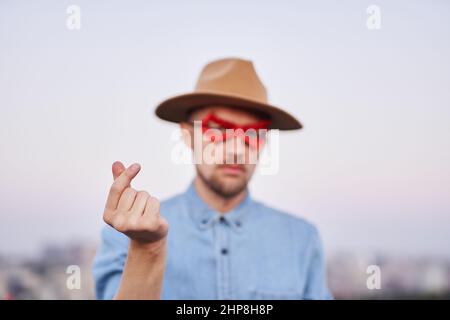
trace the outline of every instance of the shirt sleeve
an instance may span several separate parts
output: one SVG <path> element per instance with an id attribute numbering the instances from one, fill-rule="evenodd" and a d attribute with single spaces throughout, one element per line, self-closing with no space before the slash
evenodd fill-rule
<path id="1" fill-rule="evenodd" d="M 101 238 L 101 244 L 93 263 L 93 272 L 95 287 L 95 294 L 97 299 L 103 300 L 112 299 L 115 295 L 118 288 L 125 263 L 127 255 L 129 242 L 128 237 L 107 225 L 102 229 Z"/>
<path id="2" fill-rule="evenodd" d="M 328 287 L 327 283 L 326 266 L 323 248 L 319 233 L 315 227 L 311 237 L 310 248 L 310 261 L 308 269 L 308 273 L 304 295 L 304 299 L 311 300 L 327 300 L 334 299 Z"/>

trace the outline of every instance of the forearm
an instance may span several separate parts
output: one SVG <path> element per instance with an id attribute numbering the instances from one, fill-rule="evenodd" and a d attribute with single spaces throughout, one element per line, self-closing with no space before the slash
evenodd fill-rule
<path id="1" fill-rule="evenodd" d="M 155 300 L 160 299 L 163 279 L 165 269 L 166 251 L 166 239 L 162 239 L 161 241 L 148 245 L 139 244 L 134 241 L 130 241 L 130 245 L 127 259 L 119 288 L 114 299 L 126 299 Z"/>

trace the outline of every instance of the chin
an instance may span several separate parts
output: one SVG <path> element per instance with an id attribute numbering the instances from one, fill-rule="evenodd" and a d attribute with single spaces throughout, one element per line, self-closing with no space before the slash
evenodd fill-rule
<path id="1" fill-rule="evenodd" d="M 231 194 L 235 194 L 238 193 L 244 189 L 246 188 L 247 183 L 244 176 L 225 176 L 221 178 L 221 182 L 219 183 L 222 185 L 222 189 L 226 192 L 225 193 Z"/>

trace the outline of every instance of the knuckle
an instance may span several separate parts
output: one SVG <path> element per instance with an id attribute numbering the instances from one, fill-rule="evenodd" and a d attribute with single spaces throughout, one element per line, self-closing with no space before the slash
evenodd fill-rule
<path id="1" fill-rule="evenodd" d="M 160 204 L 159 200 L 154 197 L 150 196 L 148 200 L 148 203 L 153 213 L 154 212 L 159 212 L 160 208 Z"/>
<path id="2" fill-rule="evenodd" d="M 138 195 L 144 198 L 149 198 L 150 196 L 150 194 L 146 191 L 140 191 L 139 190 Z"/>
<path id="3" fill-rule="evenodd" d="M 110 224 L 111 224 L 112 220 L 111 222 L 111 217 L 112 215 L 110 211 L 108 210 L 106 210 L 103 214 L 103 219 L 105 223 Z"/>
<path id="4" fill-rule="evenodd" d="M 126 194 L 131 194 L 136 193 L 136 190 L 130 187 L 126 187 L 124 190 L 124 192 L 128 193 Z"/>
<path id="5" fill-rule="evenodd" d="M 126 218 L 125 220 L 122 216 L 118 216 L 114 218 L 112 226 L 118 231 L 121 232 L 126 232 L 128 228 Z"/>
<path id="6" fill-rule="evenodd" d="M 110 192 L 115 194 L 120 193 L 121 189 L 119 185 L 116 183 L 114 183 L 111 185 Z"/>

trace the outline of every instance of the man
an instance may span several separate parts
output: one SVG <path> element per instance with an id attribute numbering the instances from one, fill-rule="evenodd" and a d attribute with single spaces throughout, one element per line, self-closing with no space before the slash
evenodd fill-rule
<path id="1" fill-rule="evenodd" d="M 302 219 L 269 207 L 252 199 L 247 188 L 256 166 L 257 159 L 264 145 L 267 129 L 292 130 L 302 128 L 300 122 L 284 111 L 267 103 L 266 89 L 258 77 L 252 63 L 241 59 L 222 59 L 208 64 L 201 72 L 195 91 L 166 100 L 157 107 L 156 115 L 165 120 L 180 123 L 185 142 L 193 150 L 197 176 L 185 192 L 161 203 L 146 192 L 135 190 L 129 185 L 141 168 L 137 163 L 126 168 L 118 161 L 112 167 L 114 180 L 107 200 L 103 217 L 108 226 L 103 229 L 101 247 L 93 264 L 97 298 L 103 299 L 331 299 L 326 283 L 324 256 L 318 232 L 314 226 Z M 207 161 L 202 157 L 210 155 L 214 161 Z M 196 140 L 200 131 L 200 143 Z"/>

